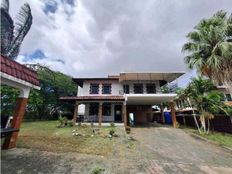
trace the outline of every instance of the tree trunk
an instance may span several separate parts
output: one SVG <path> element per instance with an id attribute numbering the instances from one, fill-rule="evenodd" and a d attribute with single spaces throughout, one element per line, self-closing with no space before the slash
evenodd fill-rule
<path id="1" fill-rule="evenodd" d="M 207 119 L 208 123 L 208 127 L 207 134 L 209 134 L 210 128 L 210 122 L 208 118 Z"/>
<path id="2" fill-rule="evenodd" d="M 199 125 L 197 121 L 195 112 L 191 103 L 190 99 L 188 97 L 187 99 L 187 103 L 188 101 L 189 105 L 192 109 L 192 111 L 195 123 L 200 134 L 201 134 L 201 131 Z"/>

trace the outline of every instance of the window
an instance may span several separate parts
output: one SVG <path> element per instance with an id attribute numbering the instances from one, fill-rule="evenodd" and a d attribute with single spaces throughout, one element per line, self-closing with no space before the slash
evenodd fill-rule
<path id="1" fill-rule="evenodd" d="M 230 94 L 225 94 L 227 101 L 232 101 L 232 98 Z"/>
<path id="2" fill-rule="evenodd" d="M 91 84 L 90 87 L 90 94 L 98 94 L 99 92 L 99 84 Z"/>
<path id="3" fill-rule="evenodd" d="M 129 85 L 123 85 L 123 90 L 125 94 L 129 94 Z"/>
<path id="4" fill-rule="evenodd" d="M 134 84 L 134 93 L 137 94 L 142 94 L 143 92 L 143 84 Z"/>
<path id="5" fill-rule="evenodd" d="M 98 110 L 99 106 L 98 103 L 90 103 L 89 108 L 89 115 L 98 115 Z"/>
<path id="6" fill-rule="evenodd" d="M 102 114 L 105 116 L 111 116 L 111 104 L 109 103 L 103 103 L 102 110 Z"/>
<path id="7" fill-rule="evenodd" d="M 156 93 L 156 88 L 155 84 L 148 84 L 147 83 L 146 88 L 148 94 Z"/>
<path id="8" fill-rule="evenodd" d="M 102 89 L 102 94 L 111 94 L 111 84 L 103 84 Z"/>

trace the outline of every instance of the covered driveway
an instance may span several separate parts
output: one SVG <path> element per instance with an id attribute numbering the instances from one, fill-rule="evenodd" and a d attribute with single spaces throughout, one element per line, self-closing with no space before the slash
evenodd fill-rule
<path id="1" fill-rule="evenodd" d="M 165 94 L 161 93 L 158 93 L 154 94 L 124 94 L 127 112 L 127 121 L 131 116 L 134 117 L 134 123 L 137 124 L 144 124 L 149 122 L 153 122 L 153 111 L 152 106 L 157 105 L 160 107 L 160 113 L 162 120 L 163 124 L 165 122 L 164 115 L 164 110 L 163 103 L 168 104 L 171 112 L 172 121 L 173 123 L 173 127 L 176 128 L 176 122 L 175 107 L 174 100 L 177 95 L 178 94 L 173 93 L 169 93 Z"/>

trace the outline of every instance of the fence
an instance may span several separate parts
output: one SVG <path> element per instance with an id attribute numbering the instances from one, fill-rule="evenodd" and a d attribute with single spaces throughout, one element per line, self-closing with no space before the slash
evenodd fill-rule
<path id="1" fill-rule="evenodd" d="M 215 119 L 210 120 L 210 129 L 216 131 L 220 132 L 231 133 L 232 135 L 232 116 L 218 115 L 217 115 L 213 118 Z M 191 114 L 177 114 L 176 117 L 179 124 L 192 127 L 196 127 L 193 115 Z M 196 116 L 198 123 L 199 121 L 199 116 Z"/>

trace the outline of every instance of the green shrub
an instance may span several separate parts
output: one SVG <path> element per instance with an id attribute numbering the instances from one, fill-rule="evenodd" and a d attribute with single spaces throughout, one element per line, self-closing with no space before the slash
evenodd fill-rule
<path id="1" fill-rule="evenodd" d="M 62 117 L 60 114 L 58 118 L 59 124 L 57 127 L 61 128 L 67 126 L 68 125 L 68 121 L 67 117 Z"/>
<path id="2" fill-rule="evenodd" d="M 110 129 L 109 132 L 109 133 L 112 137 L 115 133 L 115 130 L 114 129 Z"/>
<path id="3" fill-rule="evenodd" d="M 110 125 L 110 127 L 115 127 L 115 123 L 113 122 L 111 122 Z"/>
<path id="4" fill-rule="evenodd" d="M 128 126 L 124 129 L 126 129 L 126 133 L 129 134 L 130 134 L 131 130 L 132 129 Z"/>
<path id="5" fill-rule="evenodd" d="M 104 169 L 99 167 L 95 167 L 92 171 L 91 174 L 101 174 L 106 170 Z"/>
<path id="6" fill-rule="evenodd" d="M 74 125 L 73 121 L 68 121 L 67 124 L 67 126 L 71 127 L 75 126 Z"/>

